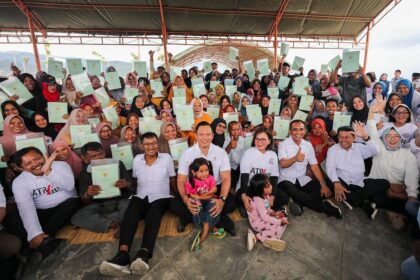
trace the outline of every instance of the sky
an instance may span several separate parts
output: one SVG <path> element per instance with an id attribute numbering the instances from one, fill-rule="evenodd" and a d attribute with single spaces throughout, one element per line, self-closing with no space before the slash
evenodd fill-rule
<path id="1" fill-rule="evenodd" d="M 367 67 L 367 72 L 374 71 L 378 76 L 382 73 L 387 73 L 391 77 L 395 69 L 401 69 L 403 77 L 411 77 L 411 72 L 420 72 L 420 29 L 418 26 L 418 13 L 420 10 L 420 0 L 403 0 L 371 30 L 371 34 Z M 128 62 L 132 60 L 130 53 L 140 53 L 141 60 L 148 60 L 148 52 L 151 48 L 156 51 L 157 47 L 140 47 L 140 51 L 137 46 L 118 46 L 60 45 L 50 45 L 51 56 L 64 57 L 97 58 L 92 55 L 92 51 L 96 51 L 102 55 L 108 60 L 119 60 Z M 294 56 L 300 56 L 306 59 L 304 66 L 306 72 L 313 68 L 319 70 L 321 64 L 325 64 L 336 55 L 342 53 L 342 50 L 296 49 L 290 49 L 287 59 L 292 61 Z M 32 45 L 28 44 L 21 44 L 17 45 L 9 44 L 0 45 L 0 51 L 25 51 L 32 52 Z M 188 48 L 188 46 L 174 46 L 168 45 L 168 51 L 175 55 L 180 52 Z M 41 54 L 45 53 L 44 47 L 39 44 L 38 49 Z M 363 64 L 363 53 L 361 53 L 360 59 L 360 63 Z"/>

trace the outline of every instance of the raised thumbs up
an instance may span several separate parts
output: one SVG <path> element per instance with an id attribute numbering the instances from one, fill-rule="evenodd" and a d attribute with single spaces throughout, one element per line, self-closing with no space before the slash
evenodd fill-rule
<path id="1" fill-rule="evenodd" d="M 305 158 L 305 154 L 303 152 L 302 154 L 301 148 L 299 145 L 299 149 L 296 155 L 296 158 L 298 162 L 302 162 Z"/>

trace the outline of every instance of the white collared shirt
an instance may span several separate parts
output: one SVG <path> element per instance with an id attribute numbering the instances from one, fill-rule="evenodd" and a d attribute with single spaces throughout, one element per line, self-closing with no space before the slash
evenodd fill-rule
<path id="1" fill-rule="evenodd" d="M 356 185 L 360 187 L 364 187 L 364 175 L 365 169 L 364 160 L 377 154 L 379 150 L 372 140 L 368 140 L 365 144 L 357 143 L 353 143 L 351 148 L 347 150 L 343 149 L 340 144 L 336 144 L 329 148 L 326 161 L 326 169 L 329 179 L 333 182 L 339 181 L 340 178 L 349 185 Z"/>
<path id="2" fill-rule="evenodd" d="M 306 171 L 308 164 L 313 165 L 318 163 L 316 159 L 315 154 L 313 147 L 311 143 L 307 141 L 302 139 L 300 144 L 301 152 L 305 154 L 305 159 L 301 162 L 296 162 L 287 168 L 280 168 L 279 182 L 287 180 L 295 184 L 297 179 L 301 186 L 305 186 L 308 182 L 312 181 L 310 177 L 306 176 Z M 287 137 L 283 142 L 279 144 L 278 153 L 278 159 L 289 159 L 295 156 L 299 150 L 299 146 L 295 143 L 291 137 Z"/>
<path id="3" fill-rule="evenodd" d="M 3 188 L 0 184 L 0 208 L 5 208 L 6 206 L 6 199 L 3 189 Z"/>
<path id="4" fill-rule="evenodd" d="M 16 203 L 25 228 L 28 234 L 28 242 L 32 239 L 43 232 L 42 228 L 39 222 L 36 210 L 53 208 L 66 200 L 73 197 L 78 197 L 74 185 L 74 176 L 71 168 L 65 161 L 53 161 L 49 175 L 37 176 L 25 171 L 20 174 L 13 182 L 12 188 Z"/>
<path id="5" fill-rule="evenodd" d="M 151 166 L 146 165 L 145 154 L 140 154 L 135 157 L 133 163 L 133 177 L 137 179 L 137 193 L 135 195 L 143 199 L 148 195 L 148 201 L 151 203 L 156 200 L 171 197 L 170 192 L 170 177 L 175 177 L 176 175 L 172 158 L 170 154 L 164 153 L 158 153 L 158 156 Z"/>
<path id="6" fill-rule="evenodd" d="M 244 137 L 240 136 L 239 137 L 236 149 L 231 149 L 229 154 L 228 154 L 230 162 L 231 168 L 232 170 L 236 170 L 238 167 L 241 161 L 241 159 L 244 153 L 247 149 L 246 144 L 246 140 Z M 231 140 L 230 136 L 227 136 L 224 143 L 223 148 L 224 150 L 228 146 L 231 141 Z"/>
<path id="7" fill-rule="evenodd" d="M 213 175 L 215 179 L 217 185 L 221 184 L 220 172 L 226 171 L 230 171 L 231 169 L 229 158 L 225 150 L 211 143 L 207 156 L 202 153 L 199 147 L 198 142 L 192 146 L 183 152 L 181 156 L 179 161 L 178 174 L 188 176 L 189 170 L 189 165 L 197 158 L 201 157 L 206 159 L 211 162 L 213 171 Z"/>

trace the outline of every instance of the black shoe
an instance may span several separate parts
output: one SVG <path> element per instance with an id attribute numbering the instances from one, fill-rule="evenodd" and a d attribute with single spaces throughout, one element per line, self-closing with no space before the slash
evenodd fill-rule
<path id="1" fill-rule="evenodd" d="M 115 257 L 109 260 L 105 261 L 102 262 L 99 268 L 100 273 L 103 275 L 116 277 L 129 275 L 131 274 L 131 270 L 129 268 L 130 261 L 130 257 L 128 253 L 123 251 L 120 251 Z"/>
<path id="2" fill-rule="evenodd" d="M 283 207 L 278 211 L 282 212 L 285 218 L 289 219 L 289 215 L 287 210 L 286 207 Z"/>
<path id="3" fill-rule="evenodd" d="M 220 227 L 221 227 L 232 236 L 236 236 L 236 229 L 234 223 L 230 218 L 228 215 L 222 215 L 220 219 Z"/>
<path id="4" fill-rule="evenodd" d="M 177 222 L 176 228 L 178 233 L 183 232 L 184 232 L 187 222 L 186 224 L 185 220 L 180 217 Z"/>
<path id="5" fill-rule="evenodd" d="M 49 236 L 50 237 L 45 238 L 41 244 L 37 249 L 42 255 L 42 260 L 44 260 L 55 251 L 55 250 L 60 244 L 62 240 L 61 239 L 57 239 Z"/>
<path id="6" fill-rule="evenodd" d="M 238 209 L 241 217 L 245 219 L 249 217 L 248 216 L 246 209 L 242 206 L 239 206 Z"/>
<path id="7" fill-rule="evenodd" d="M 340 208 L 331 201 L 330 200 L 326 200 L 322 203 L 324 203 L 325 209 L 325 213 L 329 216 L 333 216 L 339 219 L 341 219 L 343 218 L 342 213 Z"/>
<path id="8" fill-rule="evenodd" d="M 288 206 L 289 209 L 291 213 L 295 216 L 301 216 L 303 213 L 303 211 L 300 205 L 296 203 L 292 200 L 290 200 L 290 202 Z"/>
<path id="9" fill-rule="evenodd" d="M 140 249 L 136 256 L 136 259 L 131 263 L 130 268 L 132 274 L 138 275 L 142 275 L 146 274 L 149 269 L 148 261 L 149 259 L 149 254 L 147 250 L 143 248 L 141 249 Z"/>
<path id="10" fill-rule="evenodd" d="M 363 207 L 363 209 L 367 215 L 369 219 L 374 220 L 378 212 L 378 210 L 375 203 L 366 203 Z"/>

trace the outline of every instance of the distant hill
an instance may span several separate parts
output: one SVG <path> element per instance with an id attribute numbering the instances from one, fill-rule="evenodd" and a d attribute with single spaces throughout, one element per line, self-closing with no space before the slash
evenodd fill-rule
<path id="1" fill-rule="evenodd" d="M 28 52 L 21 52 L 18 51 L 14 52 L 0 52 L 0 76 L 10 74 L 10 65 L 13 61 L 23 72 L 34 74 L 36 73 L 36 66 L 33 54 Z M 132 67 L 132 62 L 116 61 L 110 61 L 106 62 L 102 65 L 103 70 L 110 65 L 114 66 L 117 70 L 121 77 L 125 77 L 127 72 L 131 71 Z M 46 60 L 46 55 L 40 55 L 41 62 L 43 70 L 45 70 L 45 65 L 44 61 Z M 24 66 L 24 60 L 27 59 L 27 62 Z"/>

